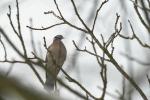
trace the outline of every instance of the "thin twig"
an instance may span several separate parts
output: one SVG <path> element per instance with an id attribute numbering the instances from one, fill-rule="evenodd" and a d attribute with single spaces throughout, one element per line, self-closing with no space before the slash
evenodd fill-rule
<path id="1" fill-rule="evenodd" d="M 78 82 L 67 74 L 62 68 L 60 68 L 62 72 L 66 75 L 68 80 L 70 81 L 68 82 L 73 82 L 74 83 L 78 86 L 84 91 L 91 97 L 96 100 L 99 98 L 97 98 L 93 95 L 86 89 L 84 88 L 86 87 L 84 87 Z"/>
<path id="2" fill-rule="evenodd" d="M 18 27 L 18 31 L 19 35 L 18 38 L 19 38 L 23 48 L 25 58 L 26 56 L 27 58 L 27 53 L 24 41 L 22 36 L 21 29 L 20 18 L 19 5 L 18 0 L 16 0 L 16 4 L 17 12 L 16 18 L 17 16 L 17 21 L 18 25 L 17 23 Z"/>
<path id="3" fill-rule="evenodd" d="M 137 37 L 135 33 L 132 25 L 130 21 L 131 20 L 128 20 L 130 27 L 131 27 L 134 38 L 138 41 L 140 45 L 146 48 L 149 48 L 150 50 L 150 46 L 148 44 L 144 43 Z"/>
<path id="4" fill-rule="evenodd" d="M 53 15 L 57 18 L 60 19 L 65 23 L 71 27 L 81 31 L 85 33 L 88 33 L 88 31 L 79 27 L 74 25 L 66 20 L 63 16 L 56 1 L 57 0 L 54 0 L 54 2 L 58 11 L 60 15 L 60 17 L 57 17 L 59 16 L 52 11 Z"/>
<path id="5" fill-rule="evenodd" d="M 150 49 L 150 45 L 147 44 L 142 42 L 139 38 L 135 33 L 132 25 L 130 21 L 131 20 L 128 20 L 130 27 L 132 31 L 132 35 L 133 33 L 132 37 L 126 36 L 119 34 L 120 37 L 126 39 L 130 39 L 131 40 L 136 39 L 139 44 L 143 47 Z"/>
<path id="6" fill-rule="evenodd" d="M 143 10 L 145 10 L 150 11 L 150 8 L 146 8 L 141 7 L 141 6 L 136 3 L 134 2 L 136 1 L 130 0 L 134 5 Z M 150 7 L 150 3 L 149 2 L 149 7 Z M 148 0 L 147 0 L 148 2 L 150 1 Z"/>
<path id="7" fill-rule="evenodd" d="M 12 42 L 3 29 L 0 27 L 0 31 L 6 40 L 17 53 L 18 54 L 20 55 L 18 56 L 24 57 L 24 56 L 20 51 L 14 44 L 13 42 L 12 44 Z"/>
<path id="8" fill-rule="evenodd" d="M 111 34 L 111 35 L 107 41 L 105 47 L 106 45 L 106 49 L 110 44 L 111 43 L 113 43 L 114 39 L 118 36 L 122 29 L 122 24 L 120 22 L 120 29 L 117 28 L 118 22 L 119 22 L 120 14 L 119 16 L 117 12 L 116 15 L 116 21 L 114 26 L 115 32 Z"/>
<path id="9" fill-rule="evenodd" d="M 34 30 L 45 30 L 50 29 L 56 26 L 58 26 L 66 23 L 62 22 L 60 23 L 59 23 L 46 27 L 39 28 L 35 28 L 30 26 L 25 26 L 28 28 Z"/>
<path id="10" fill-rule="evenodd" d="M 7 53 L 6 48 L 1 38 L 1 33 L 0 35 L 0 43 L 2 44 L 4 51 L 4 59 L 7 60 Z"/>
<path id="11" fill-rule="evenodd" d="M 88 32 L 92 32 L 91 31 L 85 23 L 79 14 L 77 10 L 77 8 L 74 2 L 74 0 L 71 0 L 72 4 L 74 8 L 75 13 L 83 25 L 88 31 Z"/>
<path id="12" fill-rule="evenodd" d="M 44 86 L 44 82 L 41 77 L 37 71 L 34 67 L 31 61 L 27 59 L 26 62 L 30 67 L 33 71 L 36 76 L 39 80 L 42 85 Z"/>
<path id="13" fill-rule="evenodd" d="M 147 8 L 145 2 L 146 1 L 140 0 L 141 4 L 143 8 L 143 10 L 142 10 L 144 14 L 146 21 L 148 24 L 149 27 L 150 25 L 150 20 L 149 15 L 149 11 L 147 11 Z"/>
<path id="14" fill-rule="evenodd" d="M 76 50 L 83 52 L 85 52 L 96 57 L 103 59 L 100 55 L 96 55 L 96 54 L 92 52 L 87 50 L 86 47 L 84 49 L 80 49 L 76 44 L 75 41 L 72 41 L 74 46 L 76 47 Z M 104 59 L 109 62 L 111 61 L 108 59 Z"/>
<path id="15" fill-rule="evenodd" d="M 114 94 L 109 92 L 110 91 L 106 91 L 106 94 L 111 97 L 115 99 L 116 100 L 118 99 L 118 96 Z M 98 85 L 98 89 L 103 90 L 103 88 L 99 86 Z"/>
<path id="16" fill-rule="evenodd" d="M 51 14 L 57 18 L 57 19 L 62 20 L 63 18 L 63 16 L 61 17 L 57 15 L 54 11 L 47 11 L 49 12 L 44 12 L 44 14 Z"/>
<path id="17" fill-rule="evenodd" d="M 147 30 L 149 33 L 150 31 L 150 27 L 147 25 L 139 11 L 137 6 L 138 4 L 138 0 L 135 0 L 134 5 L 135 10 L 141 22 Z"/>
<path id="18" fill-rule="evenodd" d="M 9 13 L 7 13 L 8 19 L 9 17 L 10 24 L 15 34 L 19 37 L 19 35 L 16 29 L 15 28 L 11 18 L 11 6 L 9 4 L 8 9 L 9 7 Z"/>
<path id="19" fill-rule="evenodd" d="M 98 9 L 97 9 L 96 13 L 93 24 L 92 29 L 92 33 L 94 30 L 95 26 L 98 15 L 100 11 L 104 4 L 105 4 L 110 0 L 105 0 L 105 2 L 104 0 Z"/>

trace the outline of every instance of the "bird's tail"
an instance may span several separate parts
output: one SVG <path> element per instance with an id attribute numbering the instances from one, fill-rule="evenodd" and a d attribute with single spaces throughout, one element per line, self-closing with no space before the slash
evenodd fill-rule
<path id="1" fill-rule="evenodd" d="M 45 89 L 50 91 L 54 90 L 55 81 L 54 77 L 50 76 L 52 75 L 47 75 L 46 77 L 46 81 L 44 85 L 44 87 Z"/>

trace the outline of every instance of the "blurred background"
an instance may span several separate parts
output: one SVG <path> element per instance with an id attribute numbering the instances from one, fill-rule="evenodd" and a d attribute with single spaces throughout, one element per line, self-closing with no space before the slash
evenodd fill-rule
<path id="1" fill-rule="evenodd" d="M 87 35 L 78 30 L 71 28 L 67 25 L 61 25 L 50 29 L 41 31 L 37 30 L 33 30 L 32 33 L 36 49 L 36 54 L 43 59 L 45 59 L 46 53 L 44 46 L 43 38 L 45 35 L 46 39 L 47 45 L 50 45 L 53 40 L 53 37 L 58 34 L 62 34 L 65 38 L 63 41 L 66 47 L 67 51 L 67 58 L 65 63 L 63 67 L 68 74 L 79 82 L 96 97 L 100 96 L 102 92 L 102 81 L 100 75 L 100 68 L 97 62 L 95 57 L 86 53 L 81 52 L 77 51 L 72 42 L 73 39 L 81 49 L 85 49 L 85 45 L 88 50 L 92 51 L 92 47 L 86 39 Z M 97 36 L 100 40 L 100 34 L 102 34 L 107 40 L 114 31 L 114 27 L 116 19 L 116 13 L 120 14 L 120 22 L 122 22 L 123 28 L 121 34 L 128 36 L 132 36 L 132 32 L 128 22 L 129 19 L 132 24 L 136 34 L 144 43 L 150 44 L 150 34 L 143 25 L 139 19 L 135 11 L 134 6 L 132 1 L 128 0 L 109 0 L 103 7 L 100 12 L 98 18 L 94 31 Z M 150 75 L 150 50 L 142 47 L 136 40 L 127 40 L 117 37 L 114 42 L 114 57 L 123 68 L 137 83 L 142 89 L 148 98 L 150 99 L 150 86 L 147 79 L 146 75 Z M 31 30 L 25 26 L 31 26 L 31 18 L 32 20 L 32 26 L 37 28 L 46 27 L 58 23 L 59 21 L 57 18 L 49 14 L 45 15 L 44 12 L 53 10 L 57 14 L 59 14 L 57 10 L 53 0 L 19 0 L 20 14 L 20 19 L 22 32 L 25 43 L 27 50 L 28 56 L 33 56 L 31 52 L 33 51 L 31 43 Z M 111 63 L 107 63 L 107 75 L 108 79 L 107 88 L 107 92 L 105 98 L 107 100 L 121 100 L 123 85 L 124 85 L 126 90 L 125 96 L 125 100 L 143 100 L 139 94 L 132 86 L 127 80 L 124 80 L 123 76 L 120 73 Z M 16 78 L 19 82 L 25 86 L 33 88 L 39 91 L 44 91 L 43 87 L 33 72 L 28 65 L 24 64 L 16 64 L 0 63 L 0 73 L 4 75 L 9 78 Z M 10 38 L 19 48 L 21 45 L 18 39 L 14 34 L 7 15 L 8 11 L 8 5 L 11 5 L 12 9 L 12 19 L 14 23 L 17 23 L 15 18 L 16 16 L 16 0 L 0 0 L 0 27 L 2 27 Z M 93 20 L 95 16 L 97 8 L 99 7 L 103 0 L 74 0 L 75 3 L 78 9 L 79 13 L 83 19 L 90 28 L 92 27 Z M 65 18 L 70 22 L 75 25 L 79 27 L 83 27 L 81 23 L 76 16 L 72 5 L 70 0 L 57 0 L 59 6 Z M 67 98 L 71 100 L 81 100 L 81 99 L 60 85 L 58 85 L 59 92 L 61 98 Z M 3 40 L 6 47 L 7 54 L 9 59 L 21 59 L 16 53 L 10 46 L 3 37 L 1 39 Z M 76 90 L 84 94 L 84 93 L 78 86 L 73 83 L 69 82 L 66 79 L 64 74 L 61 71 L 58 76 L 63 79 L 67 84 Z M 43 80 L 45 81 L 45 71 L 38 67 L 34 66 L 38 71 Z M 4 51 L 2 45 L 0 45 L 0 60 L 4 60 Z M 9 96 L 5 95 L 6 100 L 10 100 L 11 95 Z M 141 15 L 146 19 L 144 14 L 140 8 Z M 14 100 L 22 100 L 20 99 L 16 99 L 14 96 Z M 130 60 L 129 57 L 135 58 Z M 122 82 L 125 81 L 125 86 Z M 10 69 L 12 70 L 8 73 Z"/>

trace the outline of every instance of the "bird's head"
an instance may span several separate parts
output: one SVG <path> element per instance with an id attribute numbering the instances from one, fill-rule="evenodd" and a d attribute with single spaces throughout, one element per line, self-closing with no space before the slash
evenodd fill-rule
<path id="1" fill-rule="evenodd" d="M 61 40 L 65 38 L 61 35 L 57 35 L 53 38 L 56 39 L 58 39 Z"/>

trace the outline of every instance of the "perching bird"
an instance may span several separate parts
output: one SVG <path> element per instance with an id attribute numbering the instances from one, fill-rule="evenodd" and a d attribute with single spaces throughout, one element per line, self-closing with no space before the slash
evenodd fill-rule
<path id="1" fill-rule="evenodd" d="M 54 88 L 56 84 L 56 79 L 58 74 L 60 70 L 59 66 L 60 67 L 63 67 L 61 66 L 65 63 L 64 62 L 66 59 L 67 52 L 65 47 L 62 41 L 60 41 L 64 38 L 63 37 L 62 35 L 56 35 L 54 38 L 53 42 L 48 48 L 47 54 L 46 57 L 46 80 L 44 88 L 47 90 L 54 90 Z"/>

